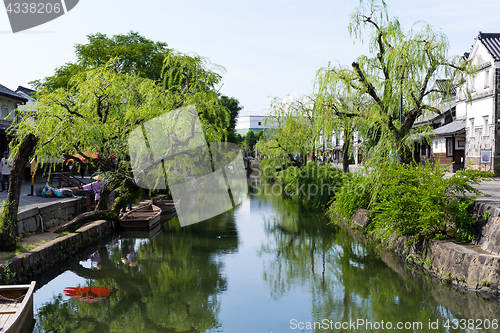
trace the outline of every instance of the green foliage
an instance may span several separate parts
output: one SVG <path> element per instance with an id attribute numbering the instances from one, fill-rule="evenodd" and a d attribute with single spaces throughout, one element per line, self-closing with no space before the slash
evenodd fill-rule
<path id="1" fill-rule="evenodd" d="M 228 128 L 228 130 L 235 132 L 236 121 L 237 117 L 238 117 L 239 113 L 243 108 L 244 107 L 239 104 L 239 101 L 235 98 L 222 95 L 220 97 L 220 103 L 229 110 L 230 115 L 231 119 Z"/>
<path id="2" fill-rule="evenodd" d="M 415 121 L 425 113 L 429 115 L 442 113 L 432 102 L 433 91 L 437 97 L 450 96 L 453 89 L 463 90 L 466 78 L 474 73 L 475 69 L 471 63 L 458 56 L 452 57 L 448 56 L 449 45 L 447 37 L 440 30 L 420 21 L 405 30 L 396 17 L 390 17 L 387 11 L 387 6 L 383 0 L 361 0 L 359 6 L 353 11 L 348 28 L 351 36 L 362 42 L 368 31 L 369 54 L 360 56 L 348 65 L 333 66 L 330 64 L 318 72 L 319 91 L 336 92 L 328 87 L 339 86 L 347 87 L 352 98 L 346 101 L 362 99 L 371 110 L 365 114 L 369 130 L 376 135 L 369 144 L 374 145 L 368 162 L 375 167 L 384 160 L 389 152 L 396 153 L 400 162 L 411 163 L 415 132 L 429 131 L 424 127 L 414 128 Z M 435 85 L 436 80 L 447 79 L 450 84 Z"/>
<path id="3" fill-rule="evenodd" d="M 305 157 L 307 152 L 315 149 L 315 144 L 320 134 L 316 129 L 316 124 L 313 113 L 314 109 L 314 102 L 309 98 L 306 97 L 301 100 L 292 99 L 288 98 L 288 101 L 277 99 L 274 100 L 271 106 L 272 110 L 271 115 L 265 119 L 265 125 L 272 125 L 269 132 L 257 143 L 256 148 L 265 158 L 279 160 L 281 164 L 285 161 L 299 167 L 303 165 L 303 161 L 300 161 L 298 153 Z"/>
<path id="4" fill-rule="evenodd" d="M 490 216 L 491 216 L 491 212 L 489 211 L 485 211 L 483 214 L 483 221 L 486 222 L 487 222 Z"/>
<path id="5" fill-rule="evenodd" d="M 34 153 L 37 157 L 37 162 L 41 164 L 49 163 L 54 159 L 66 159 L 71 158 L 77 161 L 83 156 L 103 173 L 114 171 L 115 176 L 124 178 L 130 174 L 130 163 L 125 162 L 128 158 L 127 135 L 142 122 L 153 118 L 173 108 L 173 100 L 161 92 L 161 88 L 151 80 L 142 78 L 132 74 L 120 74 L 111 68 L 116 65 L 112 61 L 108 65 L 85 70 L 74 76 L 71 80 L 72 89 L 58 89 L 52 92 L 44 90 L 40 93 L 37 103 L 32 105 L 36 110 L 31 117 L 22 117 L 13 129 L 20 138 L 33 133 L 40 143 L 36 145 Z M 12 148 L 15 155 L 18 145 Z"/>
<path id="6" fill-rule="evenodd" d="M 0 212 L 0 232 L 3 232 L 4 229 L 6 224 L 8 213 L 8 207 L 3 200 L 2 205 Z"/>
<path id="7" fill-rule="evenodd" d="M 334 196 L 336 188 L 341 186 L 342 182 L 342 171 L 335 167 L 317 162 L 308 162 L 306 166 L 300 169 L 296 167 L 290 167 L 278 173 L 277 182 L 281 184 L 285 195 L 297 200 L 307 207 L 320 208 L 325 208 Z"/>
<path id="8" fill-rule="evenodd" d="M 3 201 L 2 204 L 0 211 L 0 233 L 4 234 L 4 236 L 13 238 L 14 240 L 14 238 L 17 232 L 11 227 L 17 225 L 17 216 L 14 222 L 12 219 L 9 219 L 9 211 L 11 206 L 15 204 L 15 202 L 7 202 Z"/>
<path id="9" fill-rule="evenodd" d="M 235 118 L 234 113 L 239 106 L 237 100 L 219 95 L 216 88 L 222 77 L 217 71 L 225 71 L 222 67 L 210 63 L 208 59 L 195 55 L 188 55 L 180 53 L 168 48 L 166 43 L 152 41 L 132 31 L 127 34 L 120 34 L 109 37 L 104 34 L 99 33 L 88 35 L 88 43 L 75 45 L 76 63 L 67 63 L 56 70 L 53 76 L 32 82 L 33 86 L 38 90 L 40 95 L 54 93 L 59 89 L 72 92 L 73 89 L 80 90 L 78 77 L 91 70 L 101 68 L 105 66 L 116 73 L 150 80 L 153 85 L 162 84 L 161 93 L 166 95 L 170 105 L 163 106 L 165 111 L 178 108 L 185 105 L 196 105 L 209 140 L 216 136 L 228 139 L 222 129 L 231 128 Z M 126 92 L 130 92 L 125 81 L 122 86 Z M 105 88 L 107 80 L 103 80 L 100 86 Z M 152 94 L 158 93 L 158 88 L 154 88 Z"/>
<path id="10" fill-rule="evenodd" d="M 373 236 L 380 241 L 385 241 L 394 235 L 399 236 L 412 236 L 442 239 L 451 237 L 461 241 L 470 241 L 475 237 L 474 230 L 474 221 L 468 210 L 473 201 L 481 192 L 472 186 L 481 180 L 493 176 L 491 172 L 472 170 L 460 171 L 448 179 L 442 178 L 446 169 L 438 165 L 415 166 L 394 163 L 381 166 L 379 170 L 368 175 L 352 175 L 350 179 L 344 180 L 344 185 L 329 211 L 331 215 L 335 214 L 348 218 L 360 208 L 370 209 L 372 221 L 369 227 Z"/>
<path id="11" fill-rule="evenodd" d="M 487 280 L 481 280 L 481 284 L 486 287 L 489 287 L 491 284 L 492 283 Z"/>
<path id="12" fill-rule="evenodd" d="M 373 186 L 371 177 L 358 173 L 345 173 L 342 182 L 343 186 L 339 188 L 334 199 L 335 199 L 328 210 L 328 214 L 331 219 L 334 220 L 338 218 L 344 218 L 349 219 L 360 209 L 368 209 L 371 201 Z"/>
<path id="13" fill-rule="evenodd" d="M 266 158 L 261 161 L 260 170 L 261 168 L 261 175 L 260 173 L 261 178 L 267 182 L 271 182 L 276 180 L 277 172 L 281 169 L 285 162 L 281 160 L 277 159 Z"/>
<path id="14" fill-rule="evenodd" d="M 3 265 L 2 276 L 2 280 L 1 278 L 2 284 L 7 285 L 12 283 L 18 280 L 18 275 L 14 272 L 12 271 L 11 266 L 12 262 L 7 262 Z"/>
<path id="15" fill-rule="evenodd" d="M 118 59 L 114 64 L 114 69 L 123 74 L 133 74 L 159 82 L 163 66 L 164 57 L 171 52 L 166 43 L 153 41 L 141 36 L 136 32 L 131 32 L 125 35 L 120 34 L 109 37 L 101 33 L 91 34 L 87 36 L 89 42 L 85 44 L 76 44 L 75 49 L 77 63 L 67 63 L 56 70 L 53 76 L 47 77 L 43 80 L 39 80 L 32 82 L 36 90 L 45 90 L 54 91 L 61 87 L 67 89 L 72 86 L 71 79 L 78 73 L 90 68 L 94 68 L 105 65 L 111 59 Z"/>

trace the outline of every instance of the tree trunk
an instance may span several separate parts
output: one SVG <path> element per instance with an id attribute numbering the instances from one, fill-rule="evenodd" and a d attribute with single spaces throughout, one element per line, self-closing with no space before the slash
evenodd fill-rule
<path id="1" fill-rule="evenodd" d="M 350 139 L 350 134 L 348 130 L 344 130 L 344 142 L 342 148 L 342 158 L 343 172 L 348 174 L 349 170 L 349 159 Z"/>
<path id="2" fill-rule="evenodd" d="M 108 210 L 108 205 L 109 199 L 111 192 L 106 186 L 104 186 L 100 194 L 100 198 L 98 203 L 96 207 L 96 211 L 99 210 L 101 211 Z"/>
<path id="3" fill-rule="evenodd" d="M 2 230 L 0 234 L 0 250 L 9 251 L 14 251 L 16 248 L 16 243 L 19 200 L 20 196 L 22 179 L 25 166 L 28 161 L 29 156 L 35 147 L 38 140 L 35 136 L 31 134 L 24 138 L 15 157 L 10 177 L 9 190 L 6 203 L 2 210 L 2 214 L 3 219 L 2 224 Z"/>
<path id="4" fill-rule="evenodd" d="M 412 164 L 415 162 L 413 154 L 413 152 L 409 147 L 402 145 L 402 149 L 401 147 L 398 151 L 398 156 L 400 163 L 410 165 L 408 164 Z"/>
<path id="5" fill-rule="evenodd" d="M 72 233 L 82 226 L 89 222 L 92 222 L 100 219 L 111 220 L 116 220 L 118 215 L 114 212 L 102 211 L 91 211 L 93 212 L 88 212 L 81 214 L 77 216 L 69 222 L 54 231 L 55 233 L 59 233 L 67 231 Z"/>

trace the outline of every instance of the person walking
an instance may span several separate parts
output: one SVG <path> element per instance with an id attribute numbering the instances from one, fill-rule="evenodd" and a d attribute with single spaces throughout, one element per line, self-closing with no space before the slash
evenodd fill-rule
<path id="1" fill-rule="evenodd" d="M 13 165 L 12 161 L 9 161 L 9 155 L 8 151 L 4 151 L 4 157 L 2 158 L 0 162 L 1 166 L 0 165 L 1 175 L 1 184 L 2 188 L 0 192 L 7 190 L 8 192 L 9 188 L 9 183 L 11 170 Z"/>

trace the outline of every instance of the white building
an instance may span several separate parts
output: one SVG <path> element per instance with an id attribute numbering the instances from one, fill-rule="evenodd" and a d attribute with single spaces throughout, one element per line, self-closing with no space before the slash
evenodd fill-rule
<path id="1" fill-rule="evenodd" d="M 17 94 L 27 99 L 27 101 L 24 106 L 19 106 L 18 109 L 20 111 L 24 110 L 30 105 L 36 101 L 36 91 L 19 85 L 15 92 Z"/>
<path id="2" fill-rule="evenodd" d="M 18 94 L 4 86 L 0 84 L 0 153 L 2 153 L 8 149 L 8 144 L 10 139 L 8 135 L 6 134 L 6 130 L 11 126 L 15 118 L 18 105 L 26 103 L 29 100 Z"/>
<path id="3" fill-rule="evenodd" d="M 467 59 L 472 61 L 479 69 L 476 75 L 467 83 L 471 93 L 471 103 L 467 102 L 467 97 L 461 90 L 457 91 L 456 119 L 462 121 L 465 125 L 465 167 L 471 162 L 473 167 L 485 170 L 493 170 L 500 174 L 500 103 L 499 99 L 500 79 L 500 33 L 484 33 L 480 32 L 473 45 L 471 52 L 464 55 Z"/>
<path id="4" fill-rule="evenodd" d="M 266 119 L 270 116 L 241 116 L 237 118 L 236 126 L 235 128 L 237 133 L 243 136 L 245 136 L 250 129 L 256 134 L 261 130 L 266 131 L 272 127 L 272 121 L 268 120 L 266 126 Z"/>
<path id="5" fill-rule="evenodd" d="M 449 171 L 454 171 L 471 166 L 472 168 L 484 170 L 492 170 L 500 174 L 500 104 L 499 100 L 500 84 L 500 33 L 484 33 L 480 32 L 473 45 L 470 53 L 465 53 L 464 58 L 471 61 L 479 70 L 475 75 L 467 80 L 465 86 L 451 89 L 448 96 L 444 98 L 435 106 L 441 109 L 442 114 L 437 116 L 423 115 L 415 125 L 427 124 L 434 128 L 435 133 L 430 145 L 423 143 L 415 153 L 415 160 L 422 162 L 426 159 L 440 160 L 440 164 L 452 164 Z M 445 87 L 438 85 L 451 84 L 449 80 L 439 80 L 435 82 L 439 91 L 448 91 Z M 466 91 L 470 92 L 470 100 Z"/>

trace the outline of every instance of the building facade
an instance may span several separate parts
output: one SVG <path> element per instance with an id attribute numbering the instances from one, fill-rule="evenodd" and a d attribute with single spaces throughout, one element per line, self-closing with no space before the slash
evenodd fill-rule
<path id="1" fill-rule="evenodd" d="M 27 103 L 28 99 L 18 94 L 4 86 L 0 84 L 0 151 L 3 157 L 3 152 L 8 150 L 8 146 L 10 139 L 10 137 L 7 132 L 9 127 L 10 127 L 15 119 L 18 106 Z"/>
<path id="2" fill-rule="evenodd" d="M 270 129 L 273 125 L 268 116 L 242 116 L 237 118 L 236 126 L 235 128 L 237 133 L 244 136 L 251 130 L 256 134 L 261 130 L 265 131 Z M 267 125 L 266 123 L 267 120 Z"/>
<path id="3" fill-rule="evenodd" d="M 454 172 L 466 168 L 471 168 L 485 170 L 491 170 L 498 174 L 500 173 L 500 112 L 499 103 L 500 81 L 500 33 L 484 33 L 480 32 L 474 43 L 470 52 L 464 54 L 464 58 L 478 68 L 477 74 L 467 79 L 464 87 L 449 89 L 449 95 L 441 98 L 434 106 L 439 108 L 443 114 L 435 116 L 424 116 L 414 125 L 418 126 L 424 124 L 433 128 L 434 132 L 430 143 L 421 143 L 415 153 L 415 160 L 422 163 L 429 158 L 433 163 L 438 161 L 442 165 L 450 165 L 449 169 Z M 446 80 L 439 80 L 435 83 L 441 86 L 436 88 L 441 91 L 447 91 L 441 85 L 448 84 Z"/>
<path id="4" fill-rule="evenodd" d="M 468 80 L 467 87 L 471 93 L 471 101 L 468 101 L 466 94 L 462 91 L 457 91 L 456 119 L 465 122 L 465 167 L 471 166 L 473 168 L 485 170 L 492 170 L 500 174 L 500 125 L 499 100 L 500 78 L 500 33 L 484 33 L 480 32 L 473 45 L 471 52 L 463 55 L 479 69 L 476 75 Z"/>

